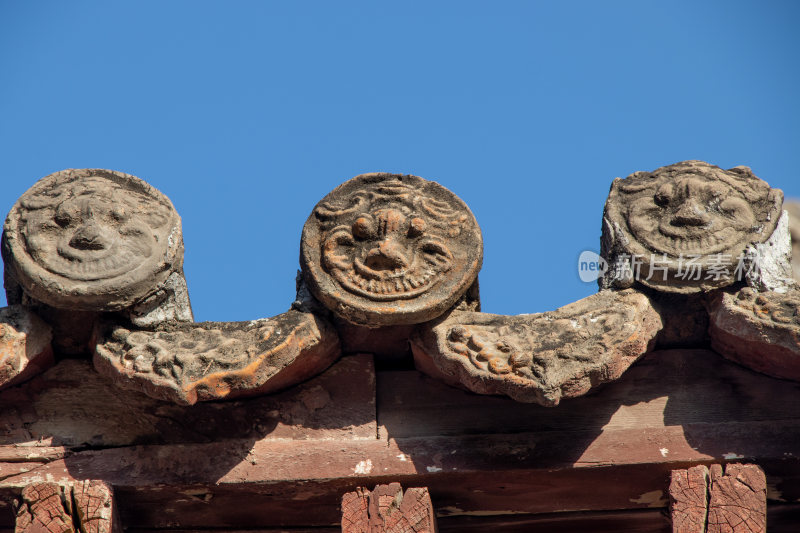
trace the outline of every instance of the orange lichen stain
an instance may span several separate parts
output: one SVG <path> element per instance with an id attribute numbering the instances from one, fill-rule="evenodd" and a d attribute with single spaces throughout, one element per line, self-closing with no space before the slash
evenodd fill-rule
<path id="1" fill-rule="evenodd" d="M 232 390 L 229 383 L 233 380 L 243 383 L 261 385 L 256 383 L 259 371 L 265 361 L 275 354 L 285 350 L 293 350 L 299 353 L 305 348 L 307 343 L 302 340 L 298 340 L 297 331 L 293 331 L 283 342 L 271 349 L 256 356 L 250 364 L 236 371 L 217 372 L 208 375 L 183 387 L 183 391 L 188 395 L 193 395 L 193 391 L 205 385 L 210 390 L 214 390 L 214 397 L 223 398 L 229 395 Z"/>
<path id="2" fill-rule="evenodd" d="M 626 340 L 626 342 L 634 342 L 638 340 L 639 336 L 638 332 L 635 332 L 629 336 Z"/>

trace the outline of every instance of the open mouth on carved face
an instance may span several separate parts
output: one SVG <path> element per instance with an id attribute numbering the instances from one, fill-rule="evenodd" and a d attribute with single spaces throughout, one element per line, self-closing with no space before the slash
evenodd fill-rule
<path id="1" fill-rule="evenodd" d="M 41 241 L 41 245 L 37 248 L 28 251 L 45 270 L 74 280 L 89 281 L 115 278 L 134 270 L 152 255 L 153 245 L 152 238 L 147 232 L 136 229 L 118 230 L 114 228 L 105 227 L 97 229 L 97 233 L 92 240 L 83 239 L 79 228 L 74 231 L 63 230 L 63 235 L 53 242 Z"/>
<path id="2" fill-rule="evenodd" d="M 349 291 L 373 300 L 384 301 L 413 298 L 427 291 L 439 281 L 442 274 L 452 267 L 453 256 L 445 245 L 433 239 L 428 239 L 415 243 L 411 243 L 402 251 L 384 252 L 382 245 L 372 246 L 368 243 L 360 248 L 349 235 L 341 235 L 335 238 L 337 245 L 335 249 L 328 249 L 325 253 L 325 262 L 331 274 L 342 287 Z"/>
<path id="3" fill-rule="evenodd" d="M 658 230 L 660 234 L 658 241 L 660 247 L 672 255 L 688 254 L 695 255 L 705 255 L 718 252 L 727 248 L 738 240 L 737 230 L 729 226 L 712 231 L 708 228 L 686 231 L 676 230 L 668 221 L 662 220 L 659 224 Z M 654 245 L 654 242 L 647 244 Z"/>

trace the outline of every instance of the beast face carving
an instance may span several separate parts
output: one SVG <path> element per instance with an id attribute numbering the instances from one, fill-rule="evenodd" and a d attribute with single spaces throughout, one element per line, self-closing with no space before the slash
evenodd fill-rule
<path id="1" fill-rule="evenodd" d="M 3 254 L 11 275 L 31 296 L 53 307 L 110 311 L 125 308 L 147 295 L 162 283 L 172 271 L 181 267 L 183 253 L 180 220 L 171 203 L 164 195 L 137 178 L 110 170 L 85 169 L 62 171 L 43 178 L 24 194 L 13 207 L 5 223 Z"/>
<path id="2" fill-rule="evenodd" d="M 633 258 L 636 279 L 648 286 L 671 292 L 694 292 L 728 285 L 734 282 L 738 260 L 749 244 L 765 242 L 773 233 L 781 213 L 782 193 L 756 177 L 747 167 L 737 167 L 727 170 L 699 161 L 686 161 L 657 169 L 652 173 L 638 172 L 614 181 L 605 209 L 603 236 L 604 256 L 613 261 L 622 254 Z"/>
<path id="3" fill-rule="evenodd" d="M 433 318 L 455 303 L 475 280 L 482 261 L 482 240 L 477 223 L 466 205 L 451 192 L 437 184 L 415 176 L 387 174 L 365 174 L 352 179 L 336 189 L 317 205 L 305 225 L 301 247 L 301 261 L 306 281 L 315 296 L 338 314 L 357 324 L 380 325 L 417 323 Z"/>

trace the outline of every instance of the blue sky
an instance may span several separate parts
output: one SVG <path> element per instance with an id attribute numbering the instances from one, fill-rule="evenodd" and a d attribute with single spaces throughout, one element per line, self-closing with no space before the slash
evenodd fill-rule
<path id="1" fill-rule="evenodd" d="M 464 199 L 476 215 L 484 233 L 485 257 L 480 279 L 484 311 L 511 314 L 550 310 L 595 292 L 597 286 L 579 281 L 576 263 L 581 250 L 598 249 L 602 209 L 612 178 L 688 159 L 702 159 L 726 168 L 743 164 L 789 196 L 800 196 L 800 2 L 683 1 L 441 2 L 342 2 L 192 1 L 82 2 L 0 0 L 0 208 L 5 214 L 19 195 L 39 178 L 63 168 L 101 167 L 125 171 L 146 180 L 169 196 L 182 216 L 186 249 L 185 268 L 197 320 L 244 320 L 282 313 L 293 300 L 301 227 L 316 202 L 339 183 L 368 170 L 412 173 L 441 183 Z"/>

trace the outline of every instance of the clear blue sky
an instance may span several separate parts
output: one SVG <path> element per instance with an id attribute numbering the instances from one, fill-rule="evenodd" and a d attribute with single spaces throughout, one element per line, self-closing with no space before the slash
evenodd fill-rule
<path id="1" fill-rule="evenodd" d="M 484 311 L 511 314 L 549 310 L 595 292 L 597 286 L 580 282 L 575 264 L 582 249 L 598 249 L 602 209 L 612 178 L 686 159 L 702 159 L 724 167 L 743 164 L 789 196 L 800 194 L 800 1 L 774 1 L 348 2 L 188 1 L 82 2 L 0 0 L 0 209 L 4 215 L 19 195 L 42 176 L 66 168 L 95 167 L 116 169 L 139 176 L 169 195 L 182 217 L 186 247 L 185 268 L 197 320 L 244 320 L 281 313 L 293 299 L 301 227 L 314 204 L 338 183 L 367 170 L 412 173 L 443 183 L 468 203 L 482 226 L 486 256 L 480 277 Z"/>

